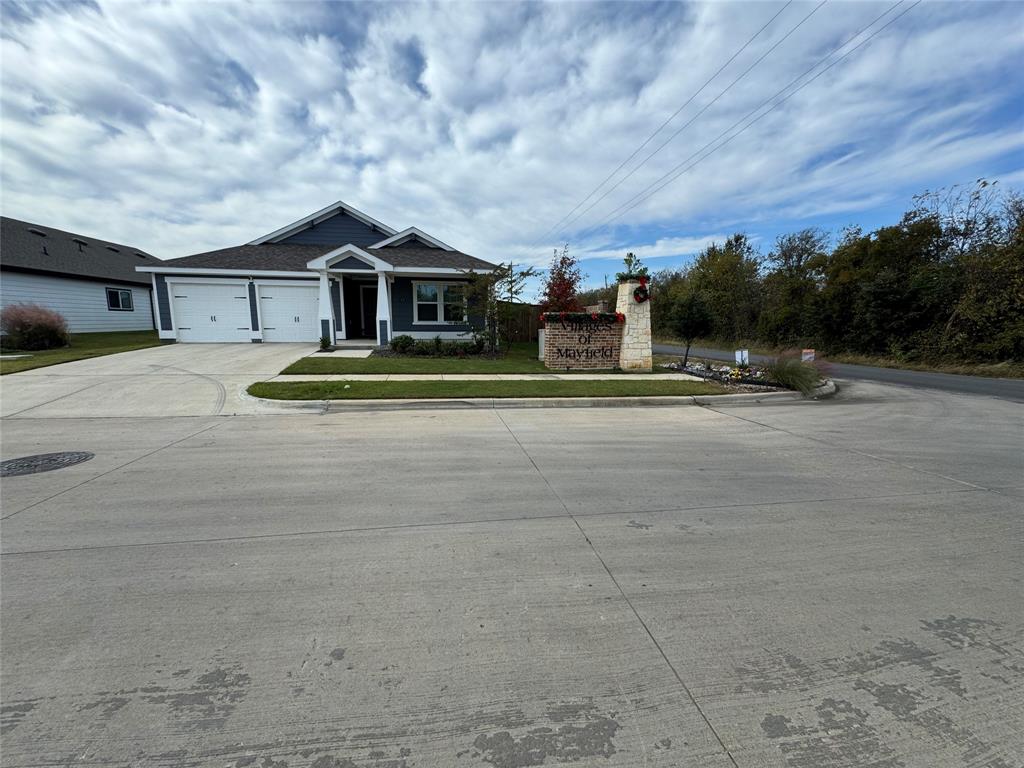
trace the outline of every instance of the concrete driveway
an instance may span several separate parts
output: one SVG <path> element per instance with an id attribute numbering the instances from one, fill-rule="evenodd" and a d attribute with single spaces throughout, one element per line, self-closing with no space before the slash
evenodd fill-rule
<path id="1" fill-rule="evenodd" d="M 248 417 L 4 419 L 3 458 L 61 450 L 94 450 L 95 459 L 60 471 L 4 479 L 0 609 L 3 766 L 98 765 L 216 768 L 516 768 L 551 765 L 596 768 L 859 768 L 1016 767 L 1024 754 L 1024 526 L 1024 408 L 1003 400 L 857 382 L 826 402 L 706 408 L 377 412 Z"/>
<path id="2" fill-rule="evenodd" d="M 299 343 L 250 344 L 175 344 L 127 352 L 52 366 L 0 377 L 0 413 L 3 417 L 30 418 L 127 416 L 154 417 L 227 415 L 257 412 L 257 406 L 242 395 L 248 385 L 274 376 L 292 362 L 316 350 L 316 345 Z"/>

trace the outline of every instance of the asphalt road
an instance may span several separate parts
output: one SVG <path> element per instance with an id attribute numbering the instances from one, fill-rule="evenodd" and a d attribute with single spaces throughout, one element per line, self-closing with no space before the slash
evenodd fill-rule
<path id="1" fill-rule="evenodd" d="M 668 766 L 809 768 L 1019 766 L 1024 752 L 1024 463 L 1024 408 L 1002 400 L 853 381 L 833 400 L 765 406 L 435 411 L 303 415 L 94 418 L 90 399 L 15 410 L 1 422 L 3 458 L 66 450 L 95 451 L 95 459 L 51 473 L 4 478 L 0 609 L 2 766 L 85 765 L 370 768 L 577 766 Z"/>
<path id="2" fill-rule="evenodd" d="M 1024 402 L 1024 380 L 981 377 L 874 367 L 829 362 L 829 370 L 836 379 L 872 381 L 910 387 L 934 389 L 949 392 L 973 394 L 1004 399 L 1016 402 Z M 705 357 L 727 361 L 734 360 L 734 351 L 693 347 L 690 351 L 690 357 Z M 686 348 L 671 345 L 655 344 L 652 349 L 658 354 L 684 354 Z M 765 362 L 771 358 L 763 355 L 750 354 L 750 362 Z"/>

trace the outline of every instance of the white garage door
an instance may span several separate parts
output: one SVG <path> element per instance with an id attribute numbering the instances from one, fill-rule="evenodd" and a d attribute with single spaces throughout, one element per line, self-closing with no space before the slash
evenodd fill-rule
<path id="1" fill-rule="evenodd" d="M 183 342 L 247 342 L 251 340 L 251 320 L 246 283 L 175 283 L 170 286 L 175 320 L 179 340 Z"/>
<path id="2" fill-rule="evenodd" d="M 319 290 L 317 285 L 290 285 L 258 284 L 264 342 L 316 342 L 322 336 L 318 316 L 318 300 Z"/>

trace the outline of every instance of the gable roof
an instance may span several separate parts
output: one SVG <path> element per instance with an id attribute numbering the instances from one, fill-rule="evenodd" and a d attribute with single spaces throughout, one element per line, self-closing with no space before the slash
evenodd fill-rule
<path id="1" fill-rule="evenodd" d="M 266 243 L 274 243 L 343 212 L 369 226 L 377 229 L 390 236 L 395 234 L 397 231 L 340 200 L 318 211 L 268 234 L 249 242 L 248 245 L 258 245 Z"/>
<path id="2" fill-rule="evenodd" d="M 417 240 L 425 244 L 450 251 L 455 250 L 441 241 L 429 235 L 416 227 L 410 227 L 388 238 L 372 244 L 372 248 L 380 248 L 400 245 Z"/>
<path id="3" fill-rule="evenodd" d="M 148 276 L 135 271 L 138 266 L 155 267 L 163 261 L 133 246 L 112 242 L 7 217 L 0 217 L 0 268 L 48 273 L 59 276 L 76 277 L 146 285 L 151 284 Z"/>
<path id="4" fill-rule="evenodd" d="M 277 243 L 269 243 L 258 245 L 246 245 L 220 249 L 161 262 L 166 268 L 213 269 L 308 272 L 308 263 L 348 244 L 338 244 L 333 246 Z M 407 244 L 401 247 L 371 248 L 360 249 L 380 260 L 398 269 L 435 268 L 490 270 L 496 265 L 458 251 Z"/>

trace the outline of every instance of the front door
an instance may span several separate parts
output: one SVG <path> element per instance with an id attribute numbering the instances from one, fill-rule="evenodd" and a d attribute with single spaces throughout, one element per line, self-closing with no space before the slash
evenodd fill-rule
<path id="1" fill-rule="evenodd" d="M 360 336 L 364 338 L 376 338 L 377 292 L 377 285 L 360 285 L 360 315 L 361 321 Z"/>

